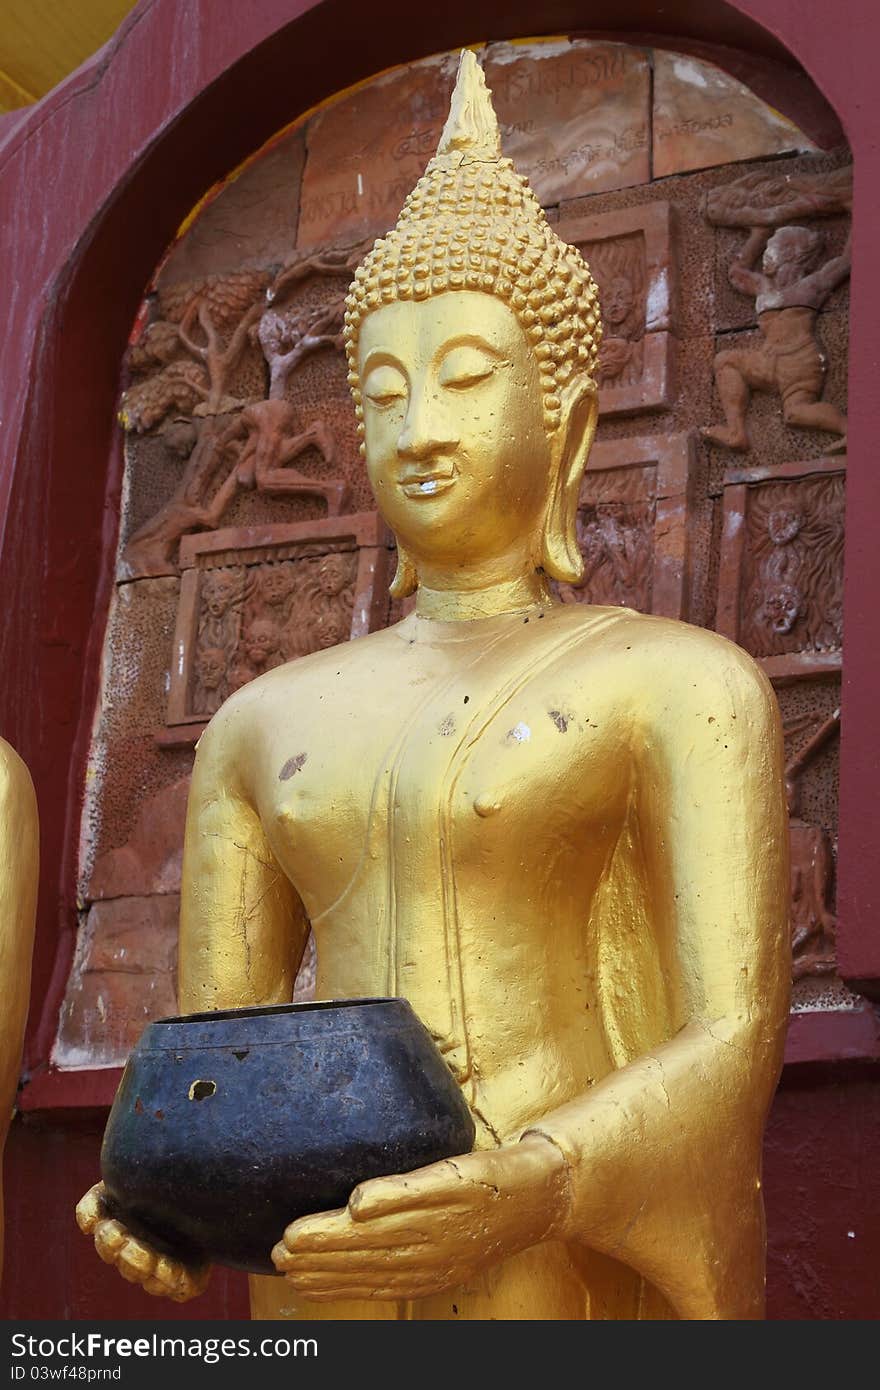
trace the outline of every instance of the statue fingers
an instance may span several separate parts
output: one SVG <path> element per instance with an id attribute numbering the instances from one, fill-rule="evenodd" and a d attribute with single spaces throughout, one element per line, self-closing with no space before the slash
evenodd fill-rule
<path id="1" fill-rule="evenodd" d="M 210 1280 L 211 1270 L 210 1265 L 192 1266 L 183 1266 L 172 1261 L 168 1263 L 174 1266 L 174 1284 L 167 1294 L 176 1302 L 185 1302 L 201 1295 L 206 1290 Z"/>
<path id="2" fill-rule="evenodd" d="M 348 1209 L 353 1220 L 359 1222 L 374 1220 L 379 1217 L 417 1208 L 424 1209 L 456 1203 L 460 1199 L 464 1181 L 455 1161 L 445 1160 L 407 1174 L 369 1180 L 355 1188 L 349 1200 Z"/>
<path id="3" fill-rule="evenodd" d="M 143 1289 L 152 1296 L 165 1297 L 176 1302 L 184 1302 L 196 1297 L 205 1291 L 210 1277 L 210 1266 L 191 1267 L 183 1265 L 169 1257 L 160 1255 L 156 1257 L 154 1272 L 142 1284 Z"/>
<path id="4" fill-rule="evenodd" d="M 328 1302 L 352 1299 L 370 1301 L 394 1301 L 424 1297 L 451 1285 L 441 1273 L 422 1279 L 409 1273 L 397 1277 L 391 1276 L 386 1272 L 377 1280 L 354 1277 L 347 1280 L 336 1275 L 286 1276 L 286 1281 L 293 1286 L 298 1294 L 309 1301 Z"/>
<path id="5" fill-rule="evenodd" d="M 115 1264 L 119 1254 L 129 1237 L 127 1230 L 117 1221 L 106 1217 L 94 1227 L 93 1233 L 96 1250 L 101 1259 L 107 1264 Z"/>
<path id="6" fill-rule="evenodd" d="M 317 1218 L 304 1218 L 288 1227 L 283 1240 L 273 1248 L 272 1260 L 282 1273 L 302 1257 L 318 1254 L 356 1251 L 385 1251 L 435 1242 L 445 1237 L 451 1219 L 465 1215 L 467 1208 L 456 1204 L 449 1204 L 441 1208 L 418 1208 L 411 1211 L 397 1212 L 369 1221 L 354 1221 L 345 1213 L 338 1213 L 331 1222 Z"/>
<path id="7" fill-rule="evenodd" d="M 142 1284 L 153 1276 L 156 1265 L 156 1256 L 149 1249 L 133 1238 L 129 1237 L 117 1254 L 115 1261 L 119 1274 L 129 1282 Z"/>
<path id="8" fill-rule="evenodd" d="M 350 1224 L 350 1218 L 346 1209 L 340 1209 L 297 1219 L 286 1227 L 281 1240 L 273 1249 L 272 1258 L 282 1259 L 287 1255 L 295 1253 L 302 1247 L 304 1242 L 319 1248 L 328 1241 L 338 1237 Z"/>
<path id="9" fill-rule="evenodd" d="M 147 1293 L 153 1296 L 159 1296 L 170 1297 L 169 1292 L 163 1282 L 153 1277 L 143 1280 L 141 1285 L 142 1289 Z"/>
<path id="10" fill-rule="evenodd" d="M 390 1269 L 404 1268 L 422 1273 L 437 1257 L 431 1246 L 426 1243 L 409 1245 L 391 1245 L 384 1247 L 314 1252 L 304 1251 L 286 1259 L 284 1272 L 292 1275 L 295 1280 L 301 1278 L 338 1276 L 346 1279 L 376 1277 L 387 1274 Z"/>
<path id="11" fill-rule="evenodd" d="M 77 1204 L 75 1212 L 77 1223 L 81 1231 L 85 1234 L 92 1234 L 98 1222 L 106 1218 L 106 1210 L 104 1200 L 104 1185 L 102 1181 L 92 1186 L 83 1196 Z"/>
<path id="12" fill-rule="evenodd" d="M 286 1228 L 281 1241 L 274 1246 L 271 1252 L 271 1258 L 277 1270 L 283 1273 L 294 1266 L 294 1262 L 306 1251 L 345 1248 L 349 1241 L 352 1223 L 345 1210 L 297 1219 Z"/>

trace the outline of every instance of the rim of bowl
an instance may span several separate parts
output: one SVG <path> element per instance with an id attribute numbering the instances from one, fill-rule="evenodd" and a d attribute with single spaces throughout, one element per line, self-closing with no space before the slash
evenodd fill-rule
<path id="1" fill-rule="evenodd" d="M 242 1019 L 276 1015 L 284 1015 L 392 1004 L 409 1004 L 404 998 L 388 996 L 299 1002 L 272 1006 L 258 1006 L 227 1010 L 210 1011 L 179 1016 L 165 1017 L 153 1021 L 155 1025 L 201 1023 L 234 1019 Z"/>

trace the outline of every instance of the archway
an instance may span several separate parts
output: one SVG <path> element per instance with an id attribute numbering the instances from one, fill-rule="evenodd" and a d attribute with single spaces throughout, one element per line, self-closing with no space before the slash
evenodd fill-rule
<path id="1" fill-rule="evenodd" d="M 206 17 L 204 46 L 186 34 L 172 4 L 141 5 L 112 46 L 54 97 L 7 136 L 6 187 L 45 187 L 49 218 L 57 217 L 80 171 L 64 171 L 48 194 L 53 157 L 99 130 L 87 176 L 76 192 L 79 225 L 41 248 L 14 304 L 17 380 L 31 383 L 8 413 L 16 443 L 1 559 L 11 615 L 2 637 L 5 670 L 17 672 L 2 693 L 8 730 L 33 765 L 43 805 L 46 865 L 33 998 L 45 1001 L 42 1026 L 32 1031 L 28 1065 L 39 1067 L 46 1060 L 73 945 L 76 833 L 106 607 L 112 580 L 106 527 L 113 528 L 121 461 L 110 449 L 118 362 L 144 284 L 179 222 L 208 185 L 301 109 L 372 71 L 471 39 L 529 34 L 535 22 L 525 11 L 478 15 L 452 9 L 432 18 L 430 30 L 405 7 L 385 16 L 381 39 L 371 32 L 368 17 L 341 3 L 304 7 L 292 19 L 288 5 L 266 4 L 257 15 L 237 16 L 223 36 L 212 36 Z M 694 22 L 689 6 L 664 13 L 664 38 L 730 44 L 758 56 L 765 79 L 786 73 L 794 115 L 803 78 L 787 67 L 785 47 L 768 30 L 775 28 L 835 99 L 844 120 L 854 108 L 857 81 L 845 92 L 843 68 L 850 51 L 803 17 L 796 35 L 785 34 L 783 5 L 718 5 Z M 857 464 L 851 469 L 848 565 L 856 634 L 869 608 L 871 548 L 860 543 L 871 502 L 869 481 Z M 869 899 L 859 838 L 869 770 L 854 756 L 844 789 L 852 838 L 843 847 L 843 888 L 856 921 Z M 864 747 L 857 726 L 874 658 L 859 647 L 848 643 L 850 748 Z M 869 420 L 858 382 L 860 324 L 866 325 L 870 286 L 853 321 L 853 396 L 849 455 L 857 461 Z M 124 92 L 143 126 L 126 141 L 92 121 L 101 104 L 110 111 Z M 634 4 L 617 13 L 614 38 L 631 38 L 658 29 L 652 6 Z M 547 32 L 590 32 L 588 19 L 574 6 L 556 5 L 544 24 Z M 870 151 L 860 152 L 857 128 L 852 129 L 861 189 L 870 177 Z M 303 64 L 304 53 L 338 51 L 331 71 Z M 853 955 L 848 973 L 863 979 L 874 969 L 870 957 Z M 871 212 L 861 209 L 855 254 L 866 241 Z M 162 61 L 175 48 L 174 80 L 163 84 Z M 329 37 L 343 32 L 348 40 L 340 52 Z M 58 798 L 61 776 L 67 777 L 66 796 Z M 28 202 L 22 197 L 20 219 L 26 223 Z"/>

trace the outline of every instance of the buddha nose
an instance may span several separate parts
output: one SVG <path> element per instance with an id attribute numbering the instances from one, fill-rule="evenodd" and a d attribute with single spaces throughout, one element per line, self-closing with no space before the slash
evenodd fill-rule
<path id="1" fill-rule="evenodd" d="M 398 438 L 397 451 L 402 459 L 419 460 L 450 451 L 458 444 L 458 437 L 453 422 L 442 408 L 435 394 L 427 390 L 413 391 L 410 397 L 403 427 Z"/>

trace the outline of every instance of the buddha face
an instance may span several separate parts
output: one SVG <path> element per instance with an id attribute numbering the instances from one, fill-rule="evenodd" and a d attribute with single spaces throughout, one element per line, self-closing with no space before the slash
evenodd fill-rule
<path id="1" fill-rule="evenodd" d="M 475 291 L 453 291 L 421 301 L 399 301 L 374 310 L 362 323 L 359 341 L 359 367 L 363 399 L 367 469 L 380 512 L 416 562 L 461 571 L 476 563 L 496 560 L 529 543 L 541 526 L 550 486 L 550 446 L 544 424 L 541 385 L 537 360 L 516 315 L 501 299 Z"/>

